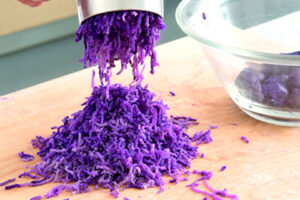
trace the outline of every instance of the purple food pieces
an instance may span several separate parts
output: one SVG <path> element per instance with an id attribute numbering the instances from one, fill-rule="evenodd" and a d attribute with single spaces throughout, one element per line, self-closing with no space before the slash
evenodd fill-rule
<path id="1" fill-rule="evenodd" d="M 262 91 L 261 82 L 264 78 L 264 74 L 261 73 L 254 69 L 250 68 L 246 68 L 239 74 L 235 81 L 235 83 L 239 89 L 240 93 L 244 96 L 254 101 L 259 102 L 263 102 L 264 98 L 264 96 Z"/>
<path id="2" fill-rule="evenodd" d="M 13 178 L 11 179 L 9 179 L 5 181 L 0 183 L 0 186 L 3 186 L 13 182 L 17 179 Z"/>
<path id="3" fill-rule="evenodd" d="M 285 86 L 287 86 L 287 84 L 289 80 L 289 75 L 285 74 L 278 74 L 280 75 L 273 74 L 275 75 L 271 75 L 267 78 L 269 79 L 273 79 L 277 81 L 281 84 Z"/>
<path id="4" fill-rule="evenodd" d="M 291 93 L 289 97 L 288 103 L 289 107 L 294 108 L 300 109 L 300 89 L 296 88 L 294 88 Z"/>
<path id="5" fill-rule="evenodd" d="M 142 74 L 145 58 L 150 56 L 151 68 L 150 72 L 154 74 L 154 67 L 159 65 L 156 59 L 156 53 L 154 49 L 156 43 L 159 39 L 160 35 L 160 31 L 166 29 L 162 19 L 159 15 L 153 13 L 142 11 L 115 11 L 94 16 L 84 21 L 78 29 L 76 35 L 75 41 L 79 42 L 82 38 L 85 50 L 83 57 L 80 61 L 84 64 L 84 67 L 98 65 L 99 71 L 99 75 L 102 86 L 105 82 L 110 86 L 110 78 L 112 75 L 111 69 L 116 67 L 115 61 L 121 60 L 121 68 L 117 74 L 119 74 L 126 69 L 129 64 L 132 67 L 133 81 L 138 82 L 143 80 Z"/>
<path id="6" fill-rule="evenodd" d="M 299 108 L 300 71 L 299 67 L 292 68 L 288 66 L 282 66 L 267 64 L 263 64 L 264 68 L 263 69 L 264 76 L 260 75 L 263 74 L 256 69 L 249 68 L 245 68 L 238 76 L 235 81 L 235 83 L 238 88 L 241 95 L 257 102 L 276 107 L 280 107 Z M 255 68 L 259 68 L 257 65 Z"/>
<path id="7" fill-rule="evenodd" d="M 155 94 L 150 92 L 147 88 L 140 85 L 125 87 L 118 84 L 109 86 L 109 97 L 106 96 L 107 86 L 94 87 L 92 94 L 83 105 L 83 109 L 64 118 L 60 126 L 53 127 L 53 134 L 47 138 L 38 137 L 32 142 L 33 146 L 39 148 L 38 155 L 42 160 L 31 168 L 31 172 L 42 178 L 25 184 L 36 187 L 53 181 L 64 183 L 54 187 L 44 196 L 48 198 L 59 195 L 61 191 L 66 190 L 75 194 L 87 192 L 89 185 L 98 185 L 110 189 L 110 193 L 117 197 L 119 192 L 118 188 L 122 186 L 126 187 L 143 188 L 158 186 L 161 192 L 165 183 L 161 177 L 166 174 L 172 177 L 185 171 L 185 167 L 190 167 L 192 159 L 198 156 L 197 147 L 193 146 L 190 138 L 184 131 L 188 126 L 196 123 L 195 119 L 188 117 L 174 117 L 170 119 L 167 114 L 167 106 L 161 101 L 154 100 Z M 24 186 L 16 184 L 5 189 Z"/>
<path id="8" fill-rule="evenodd" d="M 224 165 L 224 166 L 221 167 L 220 171 L 223 171 L 228 167 Z"/>
<path id="9" fill-rule="evenodd" d="M 171 96 L 175 96 L 176 94 L 174 92 L 170 91 L 169 93 Z"/>
<path id="10" fill-rule="evenodd" d="M 262 82 L 262 90 L 265 97 L 265 99 L 264 100 L 266 104 L 271 105 L 277 107 L 282 107 L 286 106 L 286 101 L 288 97 L 289 93 L 287 88 L 284 85 L 280 83 L 278 79 L 274 77 L 270 77 Z"/>
<path id="11" fill-rule="evenodd" d="M 34 158 L 35 157 L 29 154 L 27 154 L 22 151 L 23 152 L 19 152 L 18 154 L 21 159 L 25 162 L 28 162 L 33 160 Z"/>
<path id="12" fill-rule="evenodd" d="M 29 200 L 38 200 L 42 199 L 42 196 L 40 195 L 38 196 L 33 197 Z"/>
<path id="13" fill-rule="evenodd" d="M 239 138 L 245 142 L 245 143 L 249 143 L 249 139 L 245 136 L 241 136 L 241 138 Z"/>
<path id="14" fill-rule="evenodd" d="M 291 70 L 289 81 L 288 84 L 289 82 L 289 86 L 292 90 L 292 88 L 296 88 L 300 89 L 300 67 L 296 68 L 295 68 Z"/>
<path id="15" fill-rule="evenodd" d="M 201 131 L 194 133 L 193 138 L 192 136 L 192 141 L 197 143 L 195 144 L 198 145 L 203 144 L 201 143 L 207 144 L 213 141 L 213 139 L 211 137 L 211 130 L 209 129 L 206 131 Z"/>

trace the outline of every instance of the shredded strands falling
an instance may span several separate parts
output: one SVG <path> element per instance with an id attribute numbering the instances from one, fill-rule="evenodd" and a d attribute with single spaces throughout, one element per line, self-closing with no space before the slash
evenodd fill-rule
<path id="1" fill-rule="evenodd" d="M 155 95 L 146 88 L 139 85 L 125 88 L 118 84 L 110 86 L 109 99 L 106 98 L 106 86 L 95 87 L 91 95 L 83 105 L 83 109 L 63 119 L 63 125 L 54 128 L 54 132 L 48 139 L 38 136 L 32 142 L 33 146 L 40 149 L 37 154 L 41 157 L 42 161 L 35 165 L 28 171 L 21 175 L 35 179 L 29 183 L 7 186 L 6 189 L 27 186 L 37 186 L 52 182 L 62 182 L 45 195 L 46 198 L 57 196 L 64 190 L 69 191 L 75 194 L 89 191 L 88 186 L 93 185 L 102 186 L 110 189 L 111 194 L 117 197 L 119 192 L 118 188 L 122 186 L 126 187 L 143 188 L 159 186 L 162 193 L 164 182 L 161 175 L 174 176 L 184 171 L 186 167 L 190 167 L 190 163 L 197 155 L 197 147 L 192 146 L 190 138 L 184 131 L 188 125 L 197 123 L 194 119 L 181 117 L 169 119 L 166 112 L 168 107 L 161 101 L 153 101 Z M 36 175 L 42 178 L 36 179 Z"/>
<path id="2" fill-rule="evenodd" d="M 162 19 L 159 15 L 153 13 L 142 11 L 115 11 L 94 16 L 84 21 L 77 31 L 75 41 L 78 42 L 83 39 L 84 46 L 85 50 L 83 58 L 79 61 L 84 64 L 84 67 L 98 65 L 100 80 L 103 86 L 105 82 L 110 86 L 110 78 L 112 75 L 111 69 L 115 67 L 115 61 L 121 60 L 121 68 L 117 74 L 119 75 L 123 70 L 127 69 L 128 65 L 132 66 L 133 82 L 140 83 L 143 79 L 142 72 L 145 65 L 145 58 L 149 56 L 151 57 L 151 68 L 150 72 L 154 75 L 154 67 L 159 65 L 156 58 L 156 53 L 154 49 L 156 43 L 160 37 L 160 31 L 164 30 L 165 26 Z"/>

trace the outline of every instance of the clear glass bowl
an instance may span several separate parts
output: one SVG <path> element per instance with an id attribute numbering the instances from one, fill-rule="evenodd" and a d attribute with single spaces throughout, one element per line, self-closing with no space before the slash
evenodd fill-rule
<path id="1" fill-rule="evenodd" d="M 176 11 L 176 18 L 177 22 L 183 31 L 188 35 L 199 41 L 212 67 L 233 100 L 245 113 L 259 120 L 274 124 L 288 126 L 300 126 L 300 58 L 299 54 L 300 48 L 300 0 L 193 0 L 183 0 L 179 5 Z"/>

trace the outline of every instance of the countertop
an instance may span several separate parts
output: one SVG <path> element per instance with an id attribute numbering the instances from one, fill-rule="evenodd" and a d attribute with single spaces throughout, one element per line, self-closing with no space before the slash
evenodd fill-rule
<path id="1" fill-rule="evenodd" d="M 181 115 L 190 116 L 198 120 L 200 124 L 189 129 L 187 133 L 192 134 L 196 131 L 209 129 L 209 125 L 215 125 L 219 127 L 212 130 L 213 142 L 199 146 L 199 152 L 204 153 L 206 157 L 193 160 L 191 169 L 213 171 L 213 177 L 208 183 L 216 189 L 227 189 L 229 193 L 238 194 L 241 200 L 280 200 L 284 199 L 295 200 L 300 198 L 300 129 L 275 126 L 260 122 L 249 117 L 245 114 L 235 105 L 226 92 L 211 69 L 197 41 L 186 37 L 157 47 L 158 59 L 161 66 L 157 68 L 154 76 L 149 74 L 149 67 L 145 71 L 145 83 L 149 83 L 149 88 L 158 95 L 162 94 L 162 98 L 170 107 L 168 115 Z M 0 182 L 16 177 L 24 170 L 23 166 L 27 164 L 31 165 L 38 162 L 39 158 L 29 163 L 22 162 L 17 153 L 23 150 L 27 153 L 35 154 L 36 150 L 32 148 L 30 141 L 37 135 L 48 136 L 52 133 L 50 127 L 60 125 L 63 117 L 79 110 L 81 105 L 90 94 L 92 68 L 90 68 L 13 93 L 0 98 L 0 159 Z M 165 185 L 165 192 L 157 194 L 158 188 L 152 188 L 144 190 L 129 189 L 121 192 L 119 200 L 126 197 L 132 200 L 142 200 L 177 200 L 204 199 L 202 195 L 193 192 L 185 186 L 197 178 L 197 175 L 191 175 L 188 181 Z M 0 199 L 11 200 L 29 199 L 34 196 L 46 193 L 56 184 L 52 183 L 38 187 L 32 187 L 18 188 L 6 191 L 0 186 Z M 53 199 L 62 199 L 67 198 L 71 200 L 96 199 L 114 199 L 106 189 L 101 188 L 85 194 L 75 195 L 65 192 Z M 120 76 L 113 78 L 113 82 L 129 83 L 131 79 L 129 70 Z M 239 137 L 244 136 L 249 137 L 250 143 L 246 144 Z M 226 170 L 221 172 L 220 168 L 224 165 L 228 166 Z M 172 97 L 168 91 L 173 91 L 177 95 Z M 201 183 L 198 189 L 206 189 Z M 26 180 L 18 179 L 18 184 Z"/>

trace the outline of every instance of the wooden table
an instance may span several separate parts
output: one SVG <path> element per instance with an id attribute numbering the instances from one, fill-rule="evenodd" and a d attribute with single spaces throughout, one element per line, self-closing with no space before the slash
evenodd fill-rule
<path id="1" fill-rule="evenodd" d="M 209 124 L 216 125 L 220 128 L 212 130 L 213 143 L 199 146 L 199 152 L 204 153 L 206 158 L 197 158 L 192 163 L 192 169 L 203 170 L 210 170 L 214 173 L 213 178 L 208 182 L 217 189 L 227 188 L 230 193 L 238 194 L 241 200 L 295 200 L 300 198 L 300 129 L 274 126 L 257 121 L 244 114 L 231 100 L 212 71 L 198 43 L 187 37 L 158 47 L 158 58 L 161 65 L 154 76 L 148 74 L 149 67 L 145 73 L 145 81 L 149 83 L 150 89 L 159 95 L 162 91 L 162 97 L 171 109 L 168 114 L 190 116 L 198 119 L 200 124 L 188 130 L 189 134 L 202 129 L 207 129 Z M 35 155 L 36 151 L 31 146 L 30 140 L 36 135 L 49 136 L 51 132 L 50 127 L 61 123 L 61 118 L 78 110 L 85 97 L 89 96 L 91 91 L 90 82 L 92 71 L 87 69 L 7 95 L 0 101 L 0 182 L 15 177 L 23 171 L 24 164 L 17 155 L 21 150 Z M 165 192 L 157 194 L 158 188 L 143 190 L 128 189 L 120 193 L 120 200 L 125 196 L 133 200 L 141 199 L 146 200 L 179 200 L 202 199 L 202 195 L 192 192 L 186 185 L 197 178 L 192 174 L 189 181 L 165 185 Z M 29 199 L 35 195 L 44 194 L 56 184 L 50 184 L 39 187 L 27 188 L 18 188 L 7 191 L 0 187 L 0 199 L 11 200 Z M 87 193 L 73 196 L 65 192 L 55 199 L 69 198 L 70 200 L 97 199 L 114 199 L 105 188 Z M 131 79 L 130 71 L 114 78 L 112 82 L 121 82 L 126 85 Z M 246 144 L 240 140 L 241 135 L 249 138 L 250 143 Z M 225 171 L 220 172 L 220 168 L 224 165 L 228 166 Z M 170 90 L 177 94 L 173 97 L 168 94 Z M 40 159 L 36 158 L 31 164 L 37 163 Z M 204 185 L 200 185 L 200 189 L 204 189 Z M 19 183 L 26 180 L 16 180 Z"/>

